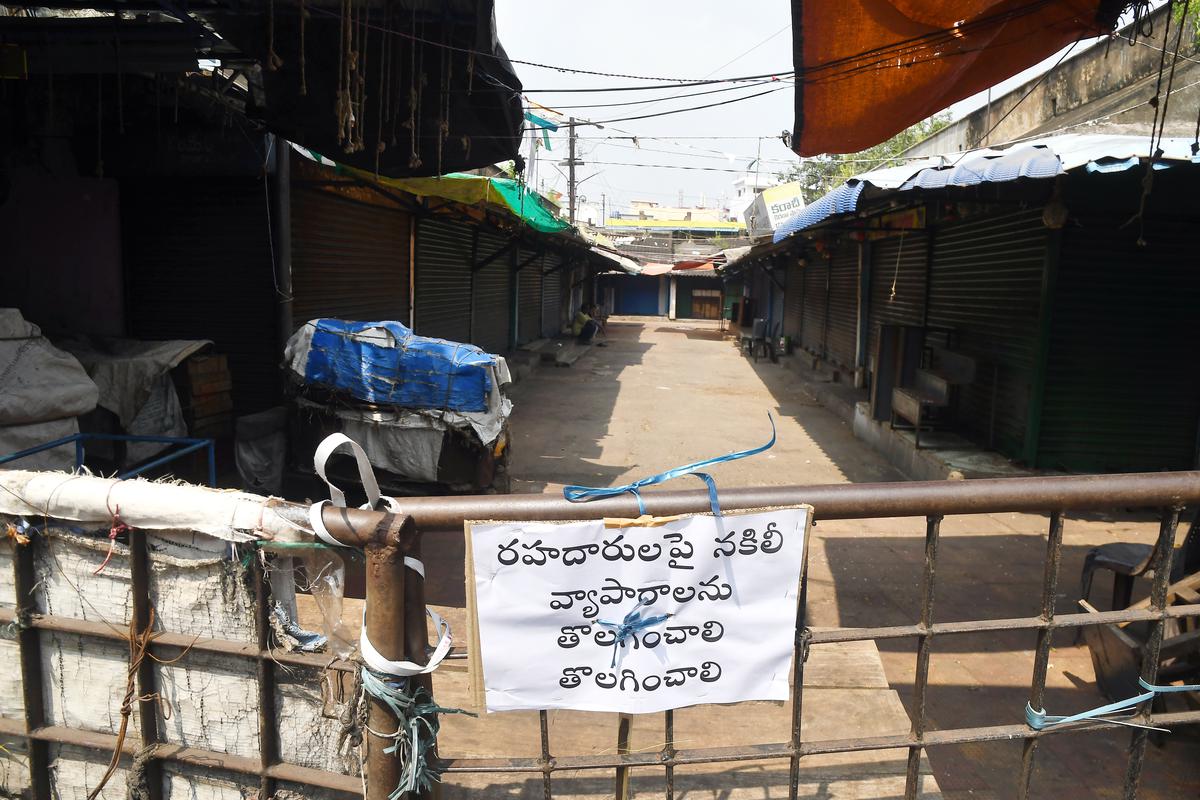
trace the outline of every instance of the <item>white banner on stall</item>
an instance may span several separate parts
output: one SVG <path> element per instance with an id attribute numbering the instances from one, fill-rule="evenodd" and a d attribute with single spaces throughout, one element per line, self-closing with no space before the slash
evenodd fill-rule
<path id="1" fill-rule="evenodd" d="M 482 687 L 487 711 L 564 709 L 645 714 L 698 704 L 787 699 L 805 538 L 811 519 L 811 506 L 757 512 L 675 518 L 643 526 L 609 527 L 603 520 L 575 523 L 468 523 L 469 582 L 475 616 L 474 669 L 482 668 Z"/>

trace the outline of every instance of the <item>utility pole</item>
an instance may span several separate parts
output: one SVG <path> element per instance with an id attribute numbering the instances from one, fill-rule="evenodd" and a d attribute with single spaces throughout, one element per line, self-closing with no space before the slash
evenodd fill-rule
<path id="1" fill-rule="evenodd" d="M 571 226 L 575 226 L 576 212 L 576 182 L 575 178 L 576 154 L 576 133 L 575 118 L 571 117 L 569 121 L 569 149 L 568 166 L 569 172 L 568 176 L 569 186 L 569 222 Z"/>

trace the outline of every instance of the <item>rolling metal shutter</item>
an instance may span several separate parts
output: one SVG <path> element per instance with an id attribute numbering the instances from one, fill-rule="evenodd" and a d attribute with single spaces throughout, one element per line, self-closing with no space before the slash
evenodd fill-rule
<path id="1" fill-rule="evenodd" d="M 854 369 L 856 360 L 857 324 L 858 317 L 859 247 L 858 242 L 845 242 L 839 246 L 830 264 L 829 298 L 828 311 L 828 359 L 845 368 Z"/>
<path id="2" fill-rule="evenodd" d="M 541 270 L 545 256 L 539 256 L 527 263 L 517 274 L 519 295 L 518 312 L 518 343 L 527 343 L 540 337 L 540 324 L 542 289 L 542 281 Z M 519 253 L 520 263 L 524 263 L 534 252 L 523 248 Z"/>
<path id="3" fill-rule="evenodd" d="M 212 339 L 217 353 L 226 353 L 233 382 L 232 397 L 236 414 L 258 412 L 280 402 L 282 345 L 278 330 L 279 296 L 275 290 L 268 218 L 261 181 L 251 178 L 201 179 L 174 177 L 167 179 L 121 180 L 122 247 L 128 287 L 127 310 L 131 336 L 141 339 Z"/>
<path id="4" fill-rule="evenodd" d="M 563 291 L 562 286 L 563 268 L 550 274 L 544 274 L 559 267 L 563 264 L 561 256 L 554 254 L 547 254 L 541 262 L 534 262 L 543 275 L 541 306 L 541 336 L 550 338 L 558 336 L 562 327 L 562 307 Z"/>
<path id="5" fill-rule="evenodd" d="M 783 334 L 797 340 L 800 338 L 803 312 L 804 278 L 804 268 L 797 263 L 790 263 L 786 269 L 785 304 Z"/>
<path id="6" fill-rule="evenodd" d="M 1196 278 L 1195 225 L 1147 217 L 1144 248 L 1137 245 L 1138 226 L 1122 227 L 1129 217 L 1087 217 L 1083 227 L 1070 225 L 1063 231 L 1050 331 L 1047 369 L 1036 466 L 1077 471 L 1147 471 L 1194 469 L 1197 425 L 1200 414 L 1200 374 L 1196 369 L 1196 309 L 1200 307 L 1200 282 Z"/>
<path id="7" fill-rule="evenodd" d="M 397 320 L 407 324 L 409 319 L 409 241 L 410 215 L 399 210 L 370 204 L 313 188 L 296 188 L 292 194 L 292 226 L 293 318 L 297 326 L 314 318 L 329 317 L 361 321 Z"/>
<path id="8" fill-rule="evenodd" d="M 423 218 L 418 224 L 416 237 L 415 302 L 415 331 L 422 336 L 441 338 L 457 342 L 468 342 L 470 338 L 470 323 L 471 275 L 470 264 L 473 229 L 463 224 Z"/>
<path id="9" fill-rule="evenodd" d="M 928 236 L 923 233 L 907 233 L 901 236 L 872 242 L 872 263 L 868 315 L 868 337 L 867 358 L 873 360 L 877 349 L 880 326 L 885 324 L 922 325 L 924 321 Z"/>
<path id="10" fill-rule="evenodd" d="M 930 275 L 928 325 L 949 330 L 952 349 L 976 360 L 976 378 L 971 384 L 959 388 L 958 421 L 978 442 L 1011 457 L 1022 457 L 1038 344 L 1040 300 L 1048 236 L 1039 209 L 996 214 L 947 226 L 936 233 Z"/>
<path id="11" fill-rule="evenodd" d="M 821 356 L 825 355 L 827 285 L 829 274 L 829 262 L 823 258 L 813 259 L 802 269 L 803 279 L 803 293 L 802 302 L 803 310 L 801 340 L 802 347 L 810 352 Z"/>
<path id="12" fill-rule="evenodd" d="M 473 293 L 474 300 L 471 343 L 490 353 L 502 353 L 509 350 L 509 341 L 511 312 L 510 289 L 512 277 L 511 256 L 506 253 L 499 256 L 475 273 Z M 496 234 L 480 231 L 476 261 L 483 261 L 508 245 L 508 240 Z"/>

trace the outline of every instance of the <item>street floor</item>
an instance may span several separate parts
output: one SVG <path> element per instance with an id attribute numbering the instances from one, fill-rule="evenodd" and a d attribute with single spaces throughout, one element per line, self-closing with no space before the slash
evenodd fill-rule
<path id="1" fill-rule="evenodd" d="M 513 492 L 558 492 L 564 484 L 614 486 L 682 464 L 763 443 L 770 435 L 767 411 L 775 416 L 779 442 L 764 454 L 711 469 L 719 487 L 904 480 L 883 459 L 854 437 L 848 425 L 817 404 L 791 370 L 743 356 L 715 322 L 610 321 L 608 347 L 594 349 L 569 369 L 542 368 L 513 389 Z M 919 584 L 923 564 L 924 520 L 910 518 L 818 522 L 810 544 L 809 615 L 813 626 L 870 626 L 912 624 L 919 616 Z M 940 621 L 1033 616 L 1039 613 L 1047 519 L 1036 514 L 996 514 L 947 518 L 943 524 L 934 617 Z M 941 637 L 934 641 L 927 706 L 931 729 L 1021 723 L 1029 690 L 1035 633 L 991 633 Z M 1112 797 L 1121 795 L 1130 731 L 1115 726 L 1108 732 L 1054 735 L 1041 740 L 1033 782 L 1034 797 Z M 1015 797 L 1023 745 L 1017 741 L 933 748 L 929 760 L 942 795 L 949 798 Z M 1058 603 L 1060 612 L 1075 611 L 1081 562 L 1089 547 L 1109 541 L 1153 541 L 1157 526 L 1149 517 L 1119 510 L 1111 514 L 1067 517 Z M 1200 738 L 1182 730 L 1151 742 L 1142 778 L 1143 798 L 1200 798 Z M 1062 634 L 1054 640 L 1045 705 L 1048 713 L 1072 713 L 1107 702 L 1096 689 L 1088 650 Z M 911 714 L 916 642 L 894 640 L 879 642 L 886 678 Z M 1107 604 L 1107 581 L 1099 579 L 1092 602 Z M 847 721 L 837 736 L 870 735 Z M 699 480 L 683 477 L 671 488 L 701 488 Z"/>

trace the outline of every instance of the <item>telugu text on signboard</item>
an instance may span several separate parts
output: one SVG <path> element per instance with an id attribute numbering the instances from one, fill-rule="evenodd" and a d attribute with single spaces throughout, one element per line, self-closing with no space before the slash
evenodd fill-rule
<path id="1" fill-rule="evenodd" d="M 609 528 L 603 520 L 575 523 L 472 523 L 468 526 L 478 650 L 487 710 L 557 709 L 647 713 L 697 704 L 786 699 L 794 643 L 799 580 L 811 508 L 803 506 L 759 512 L 677 518 L 651 524 Z"/>

